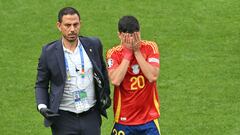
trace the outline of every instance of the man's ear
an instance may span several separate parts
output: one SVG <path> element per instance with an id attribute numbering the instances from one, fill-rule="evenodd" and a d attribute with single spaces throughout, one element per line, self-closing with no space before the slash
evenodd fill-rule
<path id="1" fill-rule="evenodd" d="M 61 32 L 61 26 L 60 28 L 61 24 L 60 22 L 57 22 L 56 25 L 59 31 Z"/>

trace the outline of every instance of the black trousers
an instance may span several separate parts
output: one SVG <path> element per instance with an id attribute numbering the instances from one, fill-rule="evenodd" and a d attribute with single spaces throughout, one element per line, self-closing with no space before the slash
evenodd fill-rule
<path id="1" fill-rule="evenodd" d="M 66 111 L 59 111 L 60 116 L 56 119 L 54 120 L 52 125 L 51 126 L 52 134 L 55 135 L 99 135 L 101 134 L 101 130 L 100 128 L 102 120 L 99 112 L 95 107 L 93 108 L 92 108 L 86 112 L 85 112 L 78 114 Z"/>

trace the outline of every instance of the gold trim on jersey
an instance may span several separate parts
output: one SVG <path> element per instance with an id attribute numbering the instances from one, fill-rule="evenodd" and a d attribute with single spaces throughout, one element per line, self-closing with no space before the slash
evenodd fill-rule
<path id="1" fill-rule="evenodd" d="M 115 122 L 117 122 L 118 123 L 120 115 L 121 103 L 121 95 L 120 90 L 118 94 L 118 99 L 117 108 L 115 114 Z"/>
<path id="2" fill-rule="evenodd" d="M 120 45 L 118 45 L 112 48 L 113 49 L 108 50 L 106 55 L 107 59 L 112 57 L 110 56 L 116 51 L 121 51 L 122 50 L 122 46 Z"/>
<path id="3" fill-rule="evenodd" d="M 158 119 L 155 119 L 154 122 L 158 130 L 159 134 L 160 135 L 161 135 L 159 122 Z"/>
<path id="4" fill-rule="evenodd" d="M 160 109 L 159 111 L 160 106 L 158 101 L 156 97 L 156 92 L 154 90 L 154 104 L 158 113 L 159 115 L 160 113 Z"/>
<path id="5" fill-rule="evenodd" d="M 154 54 L 159 53 L 157 44 L 155 42 L 151 41 L 142 40 L 142 44 L 143 43 L 142 45 L 148 45 L 153 49 Z"/>

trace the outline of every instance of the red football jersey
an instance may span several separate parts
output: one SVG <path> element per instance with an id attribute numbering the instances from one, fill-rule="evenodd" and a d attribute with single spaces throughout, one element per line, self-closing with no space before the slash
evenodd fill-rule
<path id="1" fill-rule="evenodd" d="M 131 59 L 130 64 L 128 70 L 120 86 L 115 86 L 114 89 L 114 108 L 113 106 L 114 112 L 115 122 L 126 125 L 134 125 L 143 124 L 152 120 L 157 119 L 160 115 L 160 103 L 158 98 L 158 94 L 156 86 L 156 82 L 150 83 L 144 75 L 141 70 L 139 66 L 135 57 Z M 154 66 L 160 67 L 160 58 L 159 60 L 160 55 L 158 51 L 158 48 L 155 42 L 145 41 L 141 41 L 140 50 L 144 57 L 147 62 Z M 123 50 L 121 45 L 117 45 L 119 46 L 114 47 L 107 52 L 107 56 L 108 70 L 116 68 L 121 62 L 123 58 L 122 50 Z"/>

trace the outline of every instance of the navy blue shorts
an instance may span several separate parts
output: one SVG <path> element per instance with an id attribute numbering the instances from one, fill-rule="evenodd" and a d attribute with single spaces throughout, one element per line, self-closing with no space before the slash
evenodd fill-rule
<path id="1" fill-rule="evenodd" d="M 161 135 L 160 131 L 160 127 L 158 121 L 158 119 L 151 121 L 145 124 L 137 125 L 124 125 L 117 123 L 115 123 L 113 128 L 112 131 L 111 135 Z"/>

